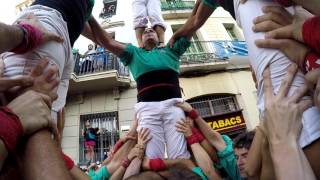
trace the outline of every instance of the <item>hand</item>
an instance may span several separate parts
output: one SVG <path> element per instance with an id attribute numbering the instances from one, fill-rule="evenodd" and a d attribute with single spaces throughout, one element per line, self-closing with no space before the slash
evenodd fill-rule
<path id="1" fill-rule="evenodd" d="M 254 19 L 254 24 L 253 28 L 252 28 L 254 32 L 266 32 L 270 31 L 292 24 L 293 20 L 293 16 L 284 8 L 279 6 L 266 6 L 262 8 L 262 10 L 264 13 L 265 14 Z"/>
<path id="2" fill-rule="evenodd" d="M 27 87 L 33 85 L 33 78 L 29 76 L 24 76 L 16 78 L 1 78 L 3 76 L 4 70 L 4 64 L 3 59 L 0 59 L 0 88 L 0 92 L 3 92 L 8 90 L 14 87 L 18 86 L 23 87 Z"/>
<path id="3" fill-rule="evenodd" d="M 178 121 L 176 125 L 177 131 L 184 134 L 185 137 L 188 137 L 192 135 L 192 132 L 190 124 L 185 120 L 180 120 L 182 121 Z"/>
<path id="4" fill-rule="evenodd" d="M 316 69 L 316 70 L 311 71 L 306 74 L 305 77 L 306 83 L 308 86 L 309 90 L 313 91 L 314 96 L 313 99 L 315 105 L 320 108 L 320 69 Z"/>
<path id="5" fill-rule="evenodd" d="M 138 148 L 139 147 L 135 147 L 131 149 L 128 155 L 128 159 L 131 161 L 136 157 L 140 158 L 138 159 L 143 159 L 144 153 L 144 149 Z"/>
<path id="6" fill-rule="evenodd" d="M 182 26 L 181 28 L 180 28 L 174 33 L 169 41 L 170 48 L 173 48 L 175 41 L 181 37 L 188 36 L 188 32 L 184 31 Z"/>
<path id="7" fill-rule="evenodd" d="M 89 167 L 88 166 L 88 170 L 92 169 L 95 170 L 98 168 L 97 164 L 95 163 L 91 163 Z"/>
<path id="8" fill-rule="evenodd" d="M 246 0 L 240 0 L 241 5 L 242 4 L 244 4 L 248 1 Z"/>
<path id="9" fill-rule="evenodd" d="M 287 143 L 290 141 L 297 141 L 298 136 L 300 132 L 302 125 L 301 121 L 302 117 L 302 113 L 309 107 L 311 106 L 311 100 L 301 100 L 301 99 L 307 91 L 307 87 L 305 86 L 297 90 L 291 97 L 287 97 L 290 88 L 293 80 L 297 71 L 297 66 L 293 63 L 288 70 L 287 77 L 283 80 L 277 95 L 274 95 L 273 91 L 272 84 L 270 77 L 270 69 L 268 68 L 263 72 L 264 85 L 265 107 L 264 115 L 265 127 L 266 134 L 271 144 Z"/>
<path id="10" fill-rule="evenodd" d="M 128 141 L 129 140 L 137 140 L 136 136 L 132 136 L 128 134 L 126 135 L 125 136 L 121 138 L 121 141 L 124 143 Z"/>
<path id="11" fill-rule="evenodd" d="M 151 138 L 149 135 L 150 134 L 150 130 L 146 128 L 141 128 L 141 129 L 138 133 L 138 140 L 137 144 L 141 146 L 145 147 L 147 143 Z"/>
<path id="12" fill-rule="evenodd" d="M 292 24 L 282 27 L 266 33 L 265 36 L 266 39 L 294 39 L 298 41 L 303 43 L 304 42 L 302 32 L 302 28 L 305 21 L 305 20 L 295 18 Z"/>
<path id="13" fill-rule="evenodd" d="M 264 39 L 262 40 L 256 40 L 255 43 L 258 47 L 263 48 L 267 48 L 278 49 L 283 53 L 292 61 L 298 65 L 303 70 L 305 58 L 307 54 L 310 50 L 310 48 L 309 48 L 303 44 L 297 41 L 289 39 Z"/>
<path id="14" fill-rule="evenodd" d="M 159 48 L 163 48 L 167 45 L 163 42 L 161 44 L 160 42 L 158 46 Z"/>
<path id="15" fill-rule="evenodd" d="M 25 93 L 19 96 L 8 104 L 7 107 L 13 111 L 20 119 L 23 128 L 24 134 L 29 135 L 41 129 L 46 128 L 52 128 L 56 134 L 57 130 L 51 118 L 51 102 L 50 97 L 40 93 L 35 92 L 35 91 L 30 90 Z"/>
<path id="16" fill-rule="evenodd" d="M 51 99 L 53 102 L 56 98 L 57 100 L 57 93 L 56 95 L 57 88 L 59 84 L 58 75 L 58 69 L 56 65 L 53 65 L 49 66 L 46 72 L 44 72 L 45 69 L 48 65 L 48 60 L 41 60 L 39 64 L 33 69 L 30 75 L 30 76 L 34 78 L 34 83 L 31 89 L 37 92 L 42 93 L 48 95 Z"/>
<path id="17" fill-rule="evenodd" d="M 21 19 L 17 20 L 16 23 L 17 24 L 23 23 L 31 25 L 36 28 L 41 32 L 42 32 L 42 40 L 41 44 L 45 43 L 49 41 L 55 41 L 61 43 L 65 40 L 60 36 L 59 36 L 54 33 L 50 32 L 44 27 L 43 26 L 36 16 L 32 13 L 30 13 Z"/>
<path id="18" fill-rule="evenodd" d="M 137 117 L 137 114 L 135 114 L 134 119 L 128 133 L 127 132 L 127 136 L 134 137 L 136 137 L 137 133 L 137 129 L 139 120 Z M 135 139 L 136 141 L 136 138 Z"/>
<path id="19" fill-rule="evenodd" d="M 185 102 L 181 102 L 183 103 L 178 103 L 174 106 L 176 106 L 180 108 L 184 111 L 188 113 L 191 111 L 192 111 L 193 108 L 192 107 L 189 103 Z"/>

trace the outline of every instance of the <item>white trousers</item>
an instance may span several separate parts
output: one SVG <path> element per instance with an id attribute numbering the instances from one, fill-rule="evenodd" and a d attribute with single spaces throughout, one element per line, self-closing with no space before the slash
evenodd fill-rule
<path id="1" fill-rule="evenodd" d="M 245 36 L 248 47 L 249 53 L 250 62 L 256 74 L 257 79 L 258 83 L 258 106 L 261 116 L 264 110 L 264 103 L 263 80 L 262 76 L 263 72 L 269 64 L 271 72 L 271 78 L 275 94 L 277 93 L 280 87 L 282 81 L 286 75 L 288 68 L 292 62 L 281 52 L 277 50 L 271 49 L 258 48 L 254 42 L 257 39 L 264 39 L 264 33 L 256 33 L 252 31 L 253 24 L 253 20 L 255 17 L 263 15 L 262 8 L 267 5 L 278 5 L 272 0 L 249 0 L 244 4 L 240 4 L 239 0 L 234 0 L 235 10 L 237 21 L 242 28 Z M 317 107 L 313 107 L 306 110 L 303 114 L 303 128 L 300 137 L 299 142 L 301 147 L 307 146 L 320 137 L 320 111 Z M 296 90 L 304 84 L 304 76 L 302 72 L 298 72 L 294 80 L 289 93 L 290 97 L 294 92 Z M 304 98 L 310 98 L 309 96 Z"/>
<path id="2" fill-rule="evenodd" d="M 183 111 L 179 108 L 175 106 L 176 103 L 184 101 L 180 98 L 176 98 L 158 102 L 140 102 L 135 105 L 135 109 L 137 113 L 137 117 L 139 120 L 138 130 L 142 128 L 147 128 L 150 130 L 150 134 L 152 138 L 148 143 L 146 147 L 146 156 L 151 159 L 158 158 L 165 158 L 165 144 L 167 148 L 167 154 L 169 159 L 189 159 L 190 155 L 187 149 L 187 144 L 185 138 L 183 134 L 176 131 L 176 122 L 182 120 L 180 119 L 185 119 L 185 115 Z"/>
<path id="3" fill-rule="evenodd" d="M 37 17 L 40 22 L 47 30 L 55 33 L 63 37 L 65 42 L 59 43 L 52 41 L 46 43 L 40 46 L 33 51 L 21 55 L 8 52 L 1 55 L 5 67 L 4 72 L 4 77 L 15 77 L 29 74 L 32 68 L 38 64 L 41 58 L 47 58 L 51 64 L 55 64 L 59 69 L 59 73 L 60 83 L 57 90 L 58 98 L 57 100 L 53 102 L 52 109 L 54 112 L 58 112 L 65 106 L 70 77 L 73 70 L 74 64 L 73 56 L 71 52 L 71 45 L 69 40 L 69 36 L 68 32 L 67 25 L 60 13 L 54 9 L 44 6 L 39 5 L 35 5 L 27 8 L 21 13 L 20 18 L 24 18 L 27 14 L 32 13 Z"/>
<path id="4" fill-rule="evenodd" d="M 161 4 L 160 0 L 133 0 L 132 7 L 133 12 L 133 16 L 134 22 L 133 20 L 134 29 L 139 28 L 143 28 L 147 27 L 148 21 L 149 18 L 152 28 L 158 25 L 166 29 L 166 26 L 163 17 L 162 18 Z"/>

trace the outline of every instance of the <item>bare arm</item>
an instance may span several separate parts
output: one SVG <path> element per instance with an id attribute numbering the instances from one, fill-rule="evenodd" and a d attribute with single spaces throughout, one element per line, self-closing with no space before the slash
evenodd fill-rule
<path id="1" fill-rule="evenodd" d="M 124 52 L 126 46 L 116 41 L 109 36 L 107 32 L 103 29 L 102 28 L 96 20 L 93 17 L 88 21 L 92 31 L 93 36 L 94 36 L 98 43 L 99 44 L 100 44 L 105 48 L 109 50 L 116 55 L 119 56 Z"/>
<path id="2" fill-rule="evenodd" d="M 17 26 L 13 26 L 4 24 L 5 23 L 0 23 L 0 53 L 11 50 L 18 46 L 23 40 L 24 36 L 23 30 Z"/>
<path id="3" fill-rule="evenodd" d="M 293 96 L 287 97 L 288 92 L 297 71 L 297 65 L 291 65 L 277 95 L 274 95 L 270 75 L 270 69 L 268 68 L 264 71 L 263 76 L 264 83 L 265 103 L 264 120 L 266 132 L 269 142 L 271 156 L 273 163 L 277 179 L 281 180 L 286 179 L 299 179 L 312 180 L 316 179 L 310 165 L 297 141 L 299 135 L 302 127 L 302 113 L 312 105 L 311 100 L 301 100 L 301 99 L 307 91 L 307 87 L 303 87 L 297 90 Z"/>
<path id="4" fill-rule="evenodd" d="M 90 180 L 89 176 L 87 175 L 83 172 L 76 166 L 75 166 L 69 171 L 73 180 Z"/>
<path id="5" fill-rule="evenodd" d="M 201 142 L 200 143 L 200 144 L 210 157 L 213 161 L 214 162 L 218 162 L 218 160 L 217 153 L 215 149 L 210 143 L 207 139 L 205 139 Z"/>
<path id="6" fill-rule="evenodd" d="M 141 168 L 142 162 L 143 161 L 139 158 L 135 158 L 130 164 L 127 170 L 126 171 L 124 176 L 123 179 L 126 179 L 130 177 L 139 173 Z"/>
<path id="7" fill-rule="evenodd" d="M 87 21 L 84 26 L 84 28 L 81 34 L 92 41 L 95 42 L 95 43 L 100 45 L 93 34 L 93 32 L 89 23 Z M 93 18 L 92 16 L 91 18 Z"/>
<path id="8" fill-rule="evenodd" d="M 312 13 L 316 15 L 320 15 L 320 4 L 318 0 L 291 0 L 300 5 Z"/>
<path id="9" fill-rule="evenodd" d="M 248 153 L 246 166 L 245 167 L 246 172 L 249 177 L 252 177 L 259 176 L 261 170 L 262 158 L 261 152 L 262 152 L 261 146 L 262 148 L 262 140 L 263 136 L 264 136 L 259 128 L 257 128 L 256 131 L 253 141 Z"/>
<path id="10" fill-rule="evenodd" d="M 219 177 L 216 172 L 213 166 L 213 162 L 207 153 L 202 147 L 199 143 L 192 143 L 191 146 L 192 151 L 197 163 L 204 173 L 209 179 L 219 179 Z M 186 136 L 184 137 L 189 137 L 193 135 L 191 129 L 190 123 L 187 122 L 192 120 L 190 119 L 186 121 L 181 121 L 177 123 L 176 128 L 177 126 L 177 131 L 182 133 Z"/>

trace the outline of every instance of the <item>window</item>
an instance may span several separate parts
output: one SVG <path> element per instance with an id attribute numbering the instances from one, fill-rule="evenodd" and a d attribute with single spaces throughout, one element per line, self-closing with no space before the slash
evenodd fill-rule
<path id="1" fill-rule="evenodd" d="M 88 119 L 90 121 L 92 128 L 98 128 L 100 132 L 97 137 L 96 140 L 96 145 L 94 149 L 95 153 L 95 161 L 99 161 L 102 162 L 105 158 L 105 154 L 112 149 L 116 142 L 118 141 L 119 137 L 119 130 L 118 113 L 116 112 L 110 112 L 106 113 L 101 113 L 95 114 L 81 115 L 80 118 L 80 137 L 79 141 L 80 145 L 79 159 L 79 163 L 85 163 L 86 161 L 86 156 L 85 158 L 86 152 L 85 145 L 85 140 L 82 133 L 84 128 L 85 123 Z"/>
<path id="2" fill-rule="evenodd" d="M 223 25 L 225 28 L 231 39 L 232 40 L 238 40 L 238 39 L 235 33 L 234 28 L 234 24 L 223 24 Z"/>
<path id="3" fill-rule="evenodd" d="M 207 96 L 204 96 L 188 100 L 192 107 L 198 110 L 200 116 L 204 117 L 208 117 L 212 116 L 225 114 L 233 112 L 238 111 L 240 110 L 238 105 L 236 99 L 235 95 L 211 95 Z"/>

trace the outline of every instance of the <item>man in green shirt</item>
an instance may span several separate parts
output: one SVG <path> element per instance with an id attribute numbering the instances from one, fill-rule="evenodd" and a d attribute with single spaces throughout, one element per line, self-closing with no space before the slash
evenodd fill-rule
<path id="1" fill-rule="evenodd" d="M 175 127 L 176 121 L 185 118 L 184 112 L 180 108 L 173 106 L 177 103 L 183 101 L 181 94 L 179 83 L 179 76 L 180 58 L 190 45 L 189 37 L 183 37 L 177 40 L 171 49 L 168 44 L 165 48 L 158 48 L 159 40 L 155 31 L 148 27 L 143 33 L 142 40 L 145 47 L 139 48 L 132 45 L 125 45 L 118 42 L 109 37 L 107 33 L 99 27 L 97 21 L 89 21 L 91 27 L 100 44 L 121 58 L 122 63 L 128 66 L 133 76 L 137 83 L 138 94 L 137 96 L 138 102 L 135 107 L 136 112 L 139 120 L 139 124 L 138 128 L 146 128 L 150 129 L 152 138 L 146 146 L 146 156 L 150 159 L 164 158 L 165 152 L 165 143 L 167 146 L 168 159 L 187 159 L 191 156 L 187 150 L 186 140 L 182 134 L 177 132 Z"/>

